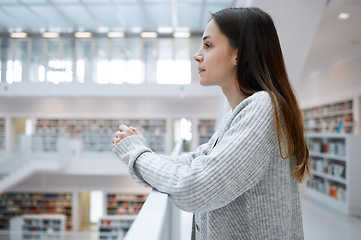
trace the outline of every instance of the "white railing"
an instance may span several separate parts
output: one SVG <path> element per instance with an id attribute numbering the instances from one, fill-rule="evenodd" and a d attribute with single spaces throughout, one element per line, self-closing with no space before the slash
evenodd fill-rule
<path id="1" fill-rule="evenodd" d="M 192 214 L 188 213 L 176 208 L 167 194 L 161 193 L 155 190 L 152 190 L 143 206 L 125 237 L 124 240 L 145 240 L 143 239 L 152 240 L 189 240 L 191 237 L 191 230 Z M 179 140 L 172 153 L 173 156 L 181 154 L 183 145 L 183 140 Z M 117 240 L 121 240 L 120 236 Z"/>

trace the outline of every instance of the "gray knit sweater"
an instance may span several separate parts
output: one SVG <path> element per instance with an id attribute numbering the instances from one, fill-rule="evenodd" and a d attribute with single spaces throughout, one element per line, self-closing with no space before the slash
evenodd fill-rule
<path id="1" fill-rule="evenodd" d="M 208 143 L 202 145 L 194 152 L 175 157 L 155 154 L 145 146 L 145 140 L 141 137 L 134 135 L 121 140 L 115 147 L 113 151 L 124 163 L 128 165 L 131 177 L 140 184 L 151 187 L 161 192 L 168 194 L 176 206 L 185 211 L 195 213 L 192 238 L 205 240 L 248 239 L 264 240 L 269 239 L 295 240 L 303 239 L 303 231 L 301 209 L 297 182 L 292 179 L 292 174 L 290 170 L 290 159 L 284 160 L 280 156 L 273 117 L 273 106 L 270 96 L 265 92 L 257 92 L 243 101 L 232 111 L 226 115 L 216 132 Z"/>

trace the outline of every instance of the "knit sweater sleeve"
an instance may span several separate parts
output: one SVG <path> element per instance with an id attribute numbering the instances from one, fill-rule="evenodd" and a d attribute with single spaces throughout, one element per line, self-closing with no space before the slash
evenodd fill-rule
<path id="1" fill-rule="evenodd" d="M 114 147 L 114 153 L 128 165 L 132 177 L 139 182 L 144 182 L 161 192 L 167 193 L 178 207 L 186 211 L 193 212 L 210 211 L 225 206 L 257 183 L 262 176 L 269 162 L 269 157 L 275 148 L 277 140 L 273 124 L 273 108 L 269 95 L 265 93 L 250 97 L 245 100 L 233 111 L 234 119 L 225 126 L 225 131 L 214 148 L 206 154 L 197 156 L 193 159 L 189 165 L 170 161 L 167 156 L 155 154 L 145 147 L 139 136 L 127 137 Z"/>

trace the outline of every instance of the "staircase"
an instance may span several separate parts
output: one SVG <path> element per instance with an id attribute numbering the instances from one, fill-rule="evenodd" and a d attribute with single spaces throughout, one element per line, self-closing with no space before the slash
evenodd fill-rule
<path id="1" fill-rule="evenodd" d="M 4 163 L 1 167 L 1 173 L 2 177 L 0 180 L 0 193 L 1 193 L 12 187 L 18 183 L 34 174 L 34 173 L 42 171 L 42 172 L 57 171 L 61 170 L 61 166 L 60 161 L 53 161 L 36 160 L 32 161 L 29 161 L 25 162 L 20 166 L 16 169 L 10 172 L 11 171 L 3 171 L 7 169 L 6 163 Z M 11 163 L 7 164 L 11 165 Z"/>
<path id="2" fill-rule="evenodd" d="M 60 171 L 65 167 L 64 161 L 67 157 L 66 152 L 68 152 L 66 139 L 59 139 L 57 142 L 57 152 L 48 154 L 46 153 L 33 153 L 29 147 L 31 145 L 31 141 L 33 140 L 31 136 L 23 136 L 21 141 L 22 143 L 21 151 L 17 154 L 1 161 L 0 162 L 0 193 L 4 192 L 32 175 L 37 172 L 49 172 Z"/>

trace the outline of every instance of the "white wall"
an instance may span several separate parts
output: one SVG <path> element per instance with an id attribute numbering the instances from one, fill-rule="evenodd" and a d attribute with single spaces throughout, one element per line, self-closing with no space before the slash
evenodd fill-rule
<path id="1" fill-rule="evenodd" d="M 100 190 L 106 192 L 142 193 L 146 193 L 150 191 L 150 189 L 141 186 L 137 184 L 128 176 L 119 176 L 115 175 L 111 176 L 101 175 L 86 175 L 52 174 L 45 174 L 39 173 L 28 178 L 27 180 L 20 183 L 16 186 L 11 189 L 11 191 L 25 191 L 44 192 L 42 191 L 51 192 L 62 192 L 83 191 Z"/>
<path id="2" fill-rule="evenodd" d="M 44 117 L 75 118 L 104 118 L 137 117 L 141 118 L 154 117 L 164 118 L 163 117 L 181 116 L 185 117 L 190 116 L 217 116 L 218 100 L 218 96 L 198 97 L 189 97 L 181 98 L 177 96 L 173 97 L 12 97 L 0 97 L 0 116 L 27 117 Z"/>
<path id="3" fill-rule="evenodd" d="M 314 72 L 307 76 L 305 76 L 298 82 L 294 86 L 298 96 L 300 104 L 302 108 L 310 107 L 356 97 L 361 96 L 361 53 L 357 56 L 340 60 L 329 66 Z"/>
<path id="4" fill-rule="evenodd" d="M 326 6 L 326 0 L 304 0 L 300 1 L 280 0 L 265 1 L 263 0 L 249 0 L 249 6 L 258 7 L 267 12 L 272 17 L 278 33 L 287 69 L 291 82 L 298 82 L 307 59 L 308 54 L 321 21 L 322 15 Z"/>

